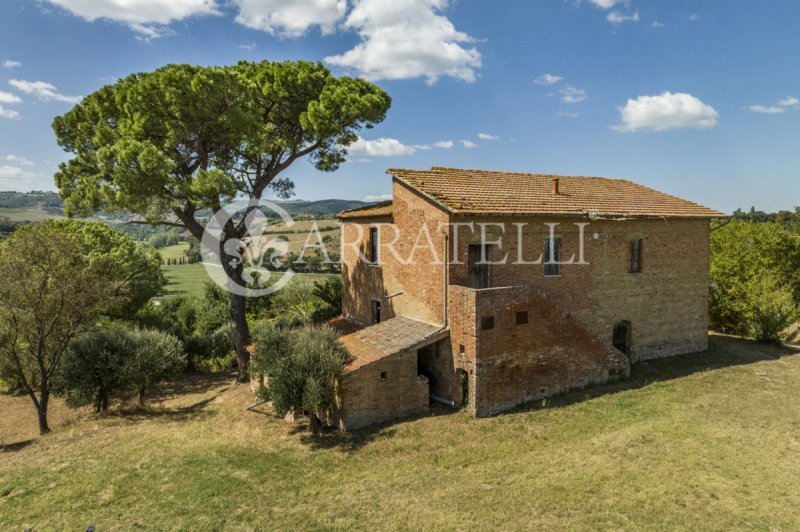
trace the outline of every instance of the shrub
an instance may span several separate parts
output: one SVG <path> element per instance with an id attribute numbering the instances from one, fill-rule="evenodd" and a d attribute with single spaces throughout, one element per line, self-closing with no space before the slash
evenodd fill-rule
<path id="1" fill-rule="evenodd" d="M 748 283 L 745 314 L 749 330 L 749 335 L 762 342 L 778 342 L 783 331 L 796 320 L 798 315 L 796 306 L 790 291 L 781 285 L 774 274 L 764 273 L 754 278 Z"/>
<path id="2" fill-rule="evenodd" d="M 132 349 L 131 340 L 127 330 L 119 326 L 108 329 L 89 332 L 82 335 L 73 340 L 62 360 L 61 367 L 56 377 L 55 390 L 64 394 L 68 406 L 77 407 L 92 403 L 97 412 L 107 411 L 110 395 L 125 388 L 128 384 L 124 370 L 126 359 L 130 356 Z"/>
<path id="3" fill-rule="evenodd" d="M 186 366 L 187 358 L 182 342 L 175 336 L 156 330 L 136 329 L 127 332 L 130 341 L 131 351 L 124 364 L 125 382 L 129 383 L 135 387 L 140 405 L 144 405 L 144 397 L 147 387 L 179 372 Z"/>

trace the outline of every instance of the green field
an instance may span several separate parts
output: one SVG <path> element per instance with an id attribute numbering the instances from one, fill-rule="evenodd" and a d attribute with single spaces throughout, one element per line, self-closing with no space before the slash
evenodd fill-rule
<path id="1" fill-rule="evenodd" d="M 788 350 L 725 337 L 712 337 L 710 352 L 640 363 L 626 382 L 551 400 L 548 404 L 488 419 L 474 419 L 462 412 L 437 407 L 428 415 L 354 434 L 328 434 L 313 440 L 303 424 L 291 425 L 270 415 L 268 409 L 244 410 L 255 399 L 248 386 L 234 386 L 232 376 L 190 376 L 163 387 L 147 410 L 113 405 L 110 415 L 68 411 L 60 400 L 53 401 L 54 434 L 36 437 L 36 418 L 28 397 L 0 397 L 0 530 L 45 529 L 165 529 L 429 529 L 728 530 L 733 529 L 800 530 L 800 357 Z"/>
<path id="2" fill-rule="evenodd" d="M 169 259 L 178 259 L 185 256 L 185 252 L 189 249 L 189 243 L 181 243 L 176 245 L 163 247 L 158 249 L 158 252 L 164 260 Z"/>
<path id="3" fill-rule="evenodd" d="M 168 295 L 182 295 L 196 297 L 202 297 L 204 284 L 206 281 L 211 279 L 203 265 L 198 263 L 173 266 L 163 266 L 162 270 L 165 274 L 168 280 L 168 284 L 166 290 Z M 323 280 L 330 276 L 327 274 L 296 274 L 291 282 L 313 282 Z M 283 275 L 277 272 L 273 274 L 277 276 Z"/>
<path id="4" fill-rule="evenodd" d="M 12 221 L 18 222 L 23 221 L 38 222 L 53 219 L 63 218 L 62 215 L 50 213 L 43 209 L 38 207 L 16 208 L 12 208 L 0 207 L 0 217 L 5 217 Z"/>

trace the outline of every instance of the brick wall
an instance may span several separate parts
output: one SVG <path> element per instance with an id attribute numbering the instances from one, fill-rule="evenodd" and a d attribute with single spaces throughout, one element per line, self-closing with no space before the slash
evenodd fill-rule
<path id="1" fill-rule="evenodd" d="M 448 215 L 437 206 L 397 181 L 393 182 L 393 224 L 401 229 L 395 242 L 395 232 L 388 218 L 370 218 L 348 221 L 342 225 L 343 316 L 367 324 L 371 323 L 370 300 L 377 299 L 381 301 L 382 316 L 406 315 L 435 324 L 444 324 L 444 257 L 445 236 L 437 228 L 448 223 Z M 369 265 L 360 260 L 356 251 L 345 243 L 356 242 L 359 234 L 363 235 L 360 245 L 363 254 L 368 257 L 367 250 L 370 227 L 378 227 L 380 243 L 379 266 Z M 397 256 L 390 252 L 388 244 L 393 241 Z M 428 250 L 428 234 L 436 256 Z M 400 262 L 414 257 L 414 264 L 406 265 Z M 423 226 L 429 229 L 427 234 L 423 232 Z"/>
<path id="2" fill-rule="evenodd" d="M 417 375 L 417 350 L 404 350 L 371 363 L 343 375 L 339 383 L 336 405 L 332 414 L 333 424 L 342 430 L 355 430 L 369 425 L 416 414 L 426 411 L 429 405 L 429 388 L 427 379 Z M 381 377 L 385 372 L 385 379 Z"/>
<path id="3" fill-rule="evenodd" d="M 629 364 L 625 355 L 594 338 L 583 326 L 560 309 L 538 289 L 529 286 L 476 290 L 452 285 L 449 298 L 451 309 L 451 340 L 458 364 L 470 373 L 469 408 L 475 416 L 491 415 L 525 401 L 556 394 L 591 384 L 601 383 L 628 373 Z M 493 319 L 493 328 L 486 330 L 482 328 L 483 317 Z M 516 319 L 519 312 L 527 313 L 526 323 L 518 324 Z"/>
<path id="4" fill-rule="evenodd" d="M 507 231 L 504 236 L 498 227 L 487 227 L 487 239 L 503 238 L 502 247 L 492 246 L 490 260 L 498 260 L 508 253 L 508 264 L 490 265 L 490 287 L 530 285 L 541 289 L 575 317 L 595 336 L 611 345 L 614 325 L 624 320 L 632 323 L 632 357 L 643 359 L 700 351 L 707 348 L 709 269 L 709 225 L 707 220 L 655 220 L 591 221 L 587 219 L 551 218 L 500 218 L 469 219 L 469 221 L 505 224 Z M 584 254 L 587 265 L 562 265 L 559 277 L 545 277 L 543 265 L 513 265 L 522 248 L 522 260 L 532 261 L 540 257 L 550 229 L 543 222 L 560 223 L 555 232 L 562 240 L 562 260 L 579 257 L 579 230 L 573 223 L 590 223 L 585 229 Z M 479 242 L 481 236 L 477 227 L 474 233 L 460 227 L 457 245 L 460 264 L 450 265 L 451 284 L 468 285 L 467 253 L 469 244 Z M 629 240 L 633 238 L 643 239 L 643 272 L 628 273 Z M 527 223 L 520 246 L 513 223 Z"/>

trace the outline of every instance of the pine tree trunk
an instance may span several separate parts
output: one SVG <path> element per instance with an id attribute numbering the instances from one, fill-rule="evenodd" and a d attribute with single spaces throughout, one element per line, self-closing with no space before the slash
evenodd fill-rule
<path id="1" fill-rule="evenodd" d="M 138 398 L 139 404 L 140 406 L 144 406 L 145 386 L 140 386 L 138 389 Z"/>
<path id="2" fill-rule="evenodd" d="M 237 382 L 244 383 L 249 382 L 249 371 L 250 355 L 246 348 L 251 345 L 251 337 L 246 316 L 246 296 L 234 292 L 240 291 L 246 286 L 243 280 L 243 264 L 231 267 L 226 259 L 223 263 L 228 279 L 228 284 L 232 287 L 229 291 L 231 299 L 229 317 L 233 331 L 235 348 L 237 355 L 237 365 L 238 371 Z"/>

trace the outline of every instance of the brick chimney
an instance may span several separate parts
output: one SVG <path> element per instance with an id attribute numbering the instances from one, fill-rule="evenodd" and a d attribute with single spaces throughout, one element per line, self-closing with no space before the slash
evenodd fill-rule
<path id="1" fill-rule="evenodd" d="M 555 194 L 559 194 L 559 178 L 553 176 L 552 181 L 552 193 Z"/>

